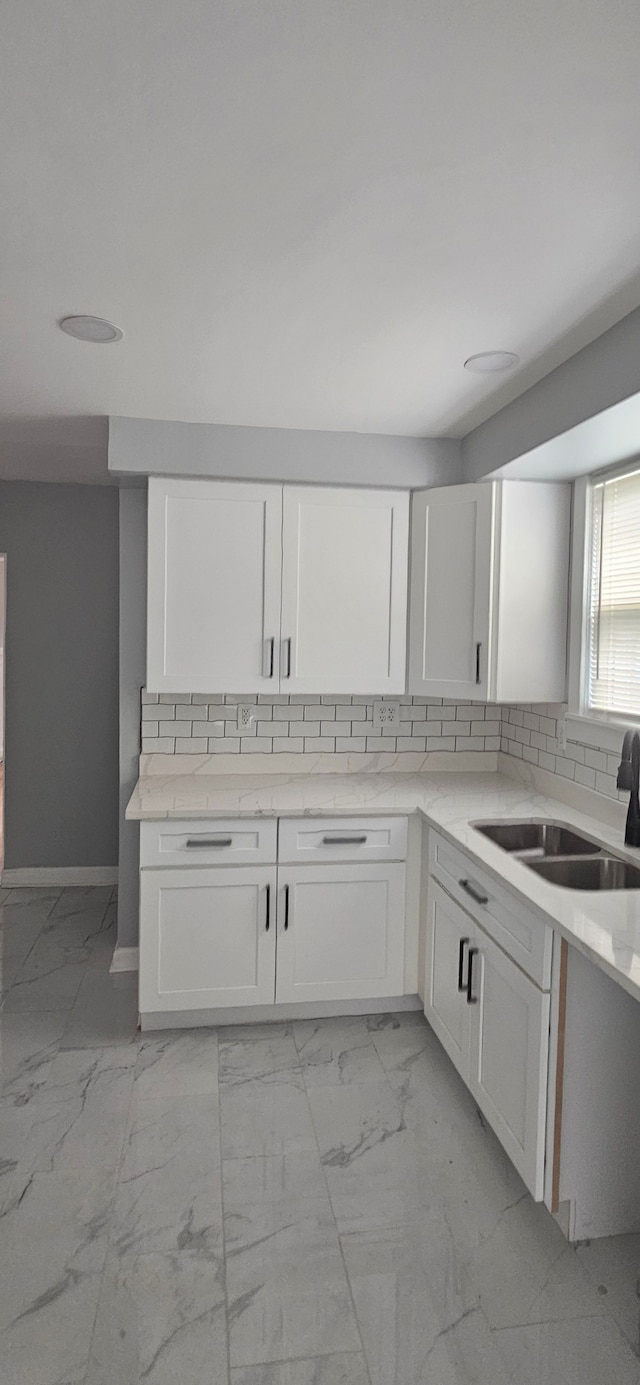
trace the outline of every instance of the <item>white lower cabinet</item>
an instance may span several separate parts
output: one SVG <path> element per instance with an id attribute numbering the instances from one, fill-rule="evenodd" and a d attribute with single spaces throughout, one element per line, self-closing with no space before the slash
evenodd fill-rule
<path id="1" fill-rule="evenodd" d="M 399 997 L 405 994 L 405 896 L 407 819 L 325 820 L 300 847 L 298 838 L 307 821 L 288 823 L 279 846 L 303 858 L 301 864 L 278 863 L 278 835 L 276 822 L 247 821 L 143 823 L 140 916 L 140 1010 L 143 1027 L 157 1027 L 164 1017 L 182 1011 L 203 1012 L 295 1002 L 336 1002 Z M 206 865 L 192 865 L 196 853 L 206 857 Z M 234 865 L 240 853 L 255 859 Z M 222 865 L 209 864 L 222 854 Z M 334 857 L 351 854 L 349 862 Z M 367 849 L 375 859 L 361 857 Z"/>
<path id="2" fill-rule="evenodd" d="M 277 970 L 276 999 L 282 1002 L 336 1000 L 399 996 L 404 990 L 405 867 L 401 864 L 372 864 L 362 865 L 324 865 L 281 868 L 279 872 Z"/>
<path id="3" fill-rule="evenodd" d="M 461 990 L 464 974 L 465 956 L 474 928 L 473 923 L 439 886 L 430 882 L 428 909 L 426 949 L 425 1013 L 435 1032 L 463 1078 L 467 1080 L 469 1059 L 469 1028 L 470 1012 Z"/>
<path id="4" fill-rule="evenodd" d="M 276 866 L 143 869 L 141 873 L 140 928 L 140 1011 L 146 1013 L 235 1007 L 274 1003 L 275 991 L 276 926 L 275 921 Z"/>
<path id="5" fill-rule="evenodd" d="M 478 929 L 469 954 L 472 971 L 470 992 L 471 1006 L 469 1072 L 468 1085 L 473 1096 L 535 1199 L 541 1200 L 544 1193 L 544 1174 L 550 995 L 540 990 L 496 944 Z"/>
<path id="6" fill-rule="evenodd" d="M 427 919 L 425 1014 L 534 1198 L 543 1198 L 550 998 L 513 961 L 434 881 L 430 881 Z"/>

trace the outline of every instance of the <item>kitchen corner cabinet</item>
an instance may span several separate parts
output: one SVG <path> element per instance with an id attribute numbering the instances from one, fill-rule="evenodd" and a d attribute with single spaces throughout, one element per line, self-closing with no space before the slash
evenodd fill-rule
<path id="1" fill-rule="evenodd" d="M 399 492 L 150 478 L 148 508 L 148 617 L 147 686 L 152 691 L 267 693 L 290 692 L 403 693 L 405 685 L 409 496 Z"/>
<path id="2" fill-rule="evenodd" d="M 565 695 L 570 506 L 570 486 L 559 483 L 497 481 L 416 492 L 412 498 L 409 658 L 409 693 L 485 702 L 560 701 Z"/>

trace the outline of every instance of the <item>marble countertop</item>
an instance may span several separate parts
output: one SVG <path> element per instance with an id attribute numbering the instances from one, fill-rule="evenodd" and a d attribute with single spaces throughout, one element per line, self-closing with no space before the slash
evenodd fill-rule
<path id="1" fill-rule="evenodd" d="M 511 887 L 544 922 L 551 925 L 632 995 L 640 999 L 640 891 L 594 892 L 567 890 L 548 883 L 479 833 L 472 822 L 505 818 L 550 818 L 580 828 L 634 861 L 640 861 L 640 850 L 624 850 L 621 831 L 517 780 L 494 773 L 387 773 L 335 774 L 150 775 L 139 780 L 126 811 L 127 819 L 150 820 L 255 816 L 326 816 L 367 814 L 418 813 L 468 854 L 498 881 Z"/>

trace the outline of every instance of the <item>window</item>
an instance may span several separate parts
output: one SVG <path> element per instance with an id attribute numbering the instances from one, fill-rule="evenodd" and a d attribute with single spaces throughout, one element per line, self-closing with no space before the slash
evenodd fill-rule
<path id="1" fill-rule="evenodd" d="M 621 718 L 640 716 L 640 464 L 636 463 L 636 469 L 606 476 L 591 483 L 588 510 L 590 549 L 587 553 L 588 595 L 586 617 L 586 644 L 583 667 L 584 673 L 583 698 L 584 712 Z"/>

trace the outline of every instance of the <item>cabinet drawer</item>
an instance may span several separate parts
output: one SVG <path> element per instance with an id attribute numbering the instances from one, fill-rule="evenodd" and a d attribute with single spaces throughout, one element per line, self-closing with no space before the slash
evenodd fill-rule
<path id="1" fill-rule="evenodd" d="M 542 922 L 506 888 L 502 886 L 486 873 L 464 853 L 434 831 L 429 832 L 429 868 L 431 876 L 441 883 L 445 888 L 522 969 L 543 989 L 550 989 L 553 930 Z M 469 892 L 469 886 L 481 897 L 476 900 Z"/>
<path id="2" fill-rule="evenodd" d="M 298 863 L 324 860 L 328 862 L 405 860 L 407 847 L 407 818 L 351 818 L 341 817 L 335 819 L 325 818 L 281 819 L 279 833 L 279 860 L 284 863 Z"/>
<path id="3" fill-rule="evenodd" d="M 277 823 L 275 819 L 257 819 L 205 820 L 197 819 L 142 823 L 140 846 L 141 867 L 188 865 L 203 866 L 218 864 L 231 864 L 276 863 Z"/>

